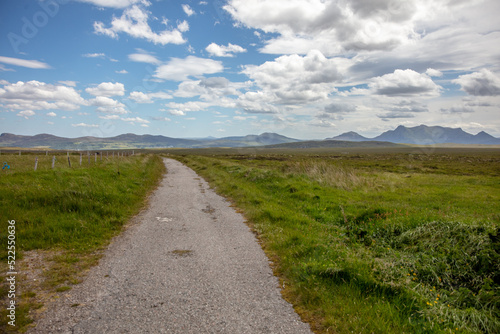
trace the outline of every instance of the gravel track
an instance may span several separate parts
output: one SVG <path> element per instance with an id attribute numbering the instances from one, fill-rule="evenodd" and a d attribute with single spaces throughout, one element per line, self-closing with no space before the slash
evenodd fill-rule
<path id="1" fill-rule="evenodd" d="M 280 333 L 311 333 L 308 325 L 302 322 L 289 303 L 283 300 L 280 292 L 278 279 L 274 277 L 267 258 L 241 215 L 235 212 L 228 202 L 209 188 L 208 184 L 191 169 L 172 159 L 164 159 L 168 171 L 159 187 L 150 198 L 149 207 L 134 218 L 135 223 L 113 241 L 99 265 L 93 268 L 83 283 L 74 287 L 70 292 L 49 306 L 44 316 L 29 333 Z"/>

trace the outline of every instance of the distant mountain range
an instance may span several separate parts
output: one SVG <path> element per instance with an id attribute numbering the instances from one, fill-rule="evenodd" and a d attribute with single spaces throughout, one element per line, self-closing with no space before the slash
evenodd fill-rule
<path id="1" fill-rule="evenodd" d="M 383 141 L 395 143 L 410 144 L 425 145 L 454 143 L 455 144 L 467 144 L 500 145 L 500 138 L 496 138 L 483 131 L 475 135 L 466 132 L 459 128 L 452 128 L 436 126 L 430 126 L 422 125 L 414 127 L 407 127 L 399 125 L 395 130 L 390 130 L 385 132 L 380 135 L 373 138 L 367 138 L 362 136 L 355 132 L 347 132 L 332 138 L 327 138 L 327 140 L 354 141 L 358 142 L 365 141 Z"/>
<path id="2" fill-rule="evenodd" d="M 0 147 L 38 148 L 43 149 L 78 150 L 114 149 L 151 148 L 195 148 L 218 147 L 243 147 L 260 146 L 298 142 L 299 140 L 290 138 L 272 133 L 264 133 L 260 135 L 250 135 L 238 137 L 191 139 L 184 139 L 174 138 L 158 135 L 145 135 L 125 134 L 113 137 L 103 138 L 93 137 L 64 138 L 48 134 L 42 134 L 31 136 L 25 136 L 6 133 L 0 134 Z"/>
<path id="3" fill-rule="evenodd" d="M 500 145 L 500 138 L 496 138 L 484 132 L 473 135 L 458 128 L 452 128 L 420 125 L 416 127 L 399 126 L 394 130 L 387 131 L 374 138 L 366 138 L 354 132 L 347 132 L 335 137 L 326 139 L 322 141 L 304 141 L 287 137 L 273 133 L 264 133 L 260 135 L 253 135 L 218 138 L 187 139 L 173 138 L 160 135 L 145 135 L 125 134 L 113 137 L 104 138 L 94 137 L 65 138 L 47 134 L 42 134 L 31 136 L 24 136 L 7 133 L 0 134 L 0 147 L 12 147 L 27 148 L 73 150 L 121 149 L 144 148 L 197 148 L 220 147 L 248 147 L 257 146 L 303 148 L 318 147 L 353 147 L 353 142 L 373 142 L 367 146 L 394 146 L 394 144 L 412 144 L 423 145 L 452 143 L 457 144 L 467 144 Z"/>

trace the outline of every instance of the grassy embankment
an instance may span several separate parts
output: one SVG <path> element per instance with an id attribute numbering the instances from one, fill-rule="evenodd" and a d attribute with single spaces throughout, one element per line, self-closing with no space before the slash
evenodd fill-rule
<path id="1" fill-rule="evenodd" d="M 241 209 L 259 236 L 268 255 L 275 261 L 275 270 L 285 287 L 284 294 L 318 333 L 500 333 L 499 302 L 500 290 L 500 155 L 496 153 L 478 154 L 416 154 L 340 154 L 311 157 L 304 155 L 208 155 L 189 155 L 177 157 L 207 179 L 218 192 L 232 199 L 236 206 Z"/>
<path id="2" fill-rule="evenodd" d="M 0 332 L 23 332 L 31 321 L 33 315 L 47 300 L 58 297 L 56 293 L 70 289 L 73 284 L 79 283 L 86 270 L 97 263 L 102 251 L 112 237 L 118 234 L 126 222 L 144 206 L 146 196 L 157 184 L 165 169 L 161 158 L 155 155 L 140 155 L 121 157 L 100 157 L 91 156 L 90 162 L 85 154 L 80 167 L 80 155 L 71 155 L 72 168 L 69 168 L 66 153 L 57 156 L 55 168 L 51 169 L 53 151 L 49 156 L 39 155 L 38 170 L 34 171 L 35 155 L 1 154 L 0 160 L 9 164 L 11 168 L 0 171 L 0 267 L 0 299 L 2 304 L 0 326 Z M 16 327 L 8 326 L 6 317 L 7 287 L 4 275 L 7 271 L 7 221 L 15 219 L 17 288 Z"/>

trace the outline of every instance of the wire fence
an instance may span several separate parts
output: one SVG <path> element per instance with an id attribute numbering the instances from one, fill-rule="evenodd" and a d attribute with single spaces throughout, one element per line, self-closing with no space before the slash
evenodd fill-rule
<path id="1" fill-rule="evenodd" d="M 5 150 L 0 150 L 0 164 L 2 169 L 0 174 L 4 175 L 17 172 L 35 171 L 59 169 L 72 168 L 70 169 L 81 168 L 86 168 L 98 166 L 112 162 L 117 162 L 139 154 L 135 150 L 103 151 L 51 151 Z"/>

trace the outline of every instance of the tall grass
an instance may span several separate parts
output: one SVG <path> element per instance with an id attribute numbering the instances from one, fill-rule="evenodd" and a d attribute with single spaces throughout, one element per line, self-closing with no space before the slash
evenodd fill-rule
<path id="1" fill-rule="evenodd" d="M 50 255 L 47 261 L 43 279 L 35 292 L 26 291 L 21 284 L 19 297 L 25 303 L 18 308 L 20 320 L 17 331 L 29 322 L 27 315 L 35 293 L 42 294 L 52 291 L 63 291 L 79 281 L 83 271 L 95 263 L 99 257 L 99 251 L 121 230 L 123 225 L 145 204 L 145 197 L 156 185 L 164 171 L 164 166 L 160 157 L 152 155 L 138 155 L 134 156 L 96 159 L 93 155 L 90 164 L 86 158 L 80 167 L 78 155 L 70 156 L 72 167 L 69 168 L 66 154 L 56 157 L 56 167 L 52 170 L 52 156 L 40 156 L 38 163 L 38 170 L 34 171 L 34 155 L 1 155 L 2 161 L 6 161 L 11 167 L 8 171 L 4 170 L 0 178 L 0 257 L 3 266 L 7 263 L 7 220 L 16 220 L 16 253 L 19 260 L 26 251 L 43 251 Z M 2 276 L 2 287 L 0 299 L 5 297 L 5 281 Z M 8 330 L 13 328 L 6 327 L 0 323 L 0 329 Z M 23 277 L 22 267 L 18 267 L 20 273 L 19 280 Z M 2 314 L 2 323 L 6 319 Z"/>
<path id="2" fill-rule="evenodd" d="M 484 159 L 476 172 L 468 165 L 477 157 L 438 157 L 431 155 L 411 160 L 412 168 L 404 168 L 399 156 L 385 156 L 329 158 L 306 158 L 294 156 L 214 156 L 187 156 L 179 158 L 202 174 L 221 193 L 231 198 L 244 213 L 262 240 L 266 251 L 273 261 L 285 287 L 284 293 L 317 332 L 366 333 L 495 333 L 500 331 L 499 299 L 500 295 L 500 233 L 500 183 L 496 175 L 498 157 Z M 459 175 L 460 164 L 464 164 L 468 175 Z M 417 161 L 423 161 L 434 168 L 423 168 Z"/>

